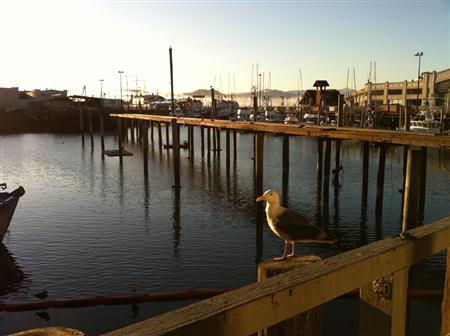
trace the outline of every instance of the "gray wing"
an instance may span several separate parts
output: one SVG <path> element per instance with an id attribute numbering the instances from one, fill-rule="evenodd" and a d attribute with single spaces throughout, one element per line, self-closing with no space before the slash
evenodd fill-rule
<path id="1" fill-rule="evenodd" d="M 277 218 L 276 225 L 277 228 L 288 236 L 290 240 L 298 241 L 299 240 L 320 240 L 325 239 L 327 235 L 324 231 L 317 227 L 309 223 L 307 218 L 290 210 L 287 209 Z"/>

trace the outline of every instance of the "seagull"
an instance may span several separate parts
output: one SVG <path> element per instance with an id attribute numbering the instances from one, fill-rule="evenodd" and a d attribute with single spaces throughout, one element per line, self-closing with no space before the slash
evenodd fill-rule
<path id="1" fill-rule="evenodd" d="M 277 191 L 270 189 L 257 198 L 256 202 L 266 201 L 266 206 L 265 210 L 268 224 L 272 231 L 278 236 L 285 241 L 284 255 L 273 260 L 283 260 L 295 256 L 295 242 L 308 243 L 317 243 L 332 244 L 337 241 L 329 239 L 326 232 L 315 226 L 309 223 L 307 218 L 288 209 L 280 205 L 280 197 Z M 288 255 L 288 245 L 291 244 L 292 248 L 291 253 Z"/>

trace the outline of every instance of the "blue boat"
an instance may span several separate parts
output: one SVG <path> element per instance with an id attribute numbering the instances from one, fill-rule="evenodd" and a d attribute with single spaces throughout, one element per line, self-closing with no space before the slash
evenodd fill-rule
<path id="1" fill-rule="evenodd" d="M 24 195 L 25 191 L 23 187 L 19 186 L 18 188 L 11 192 L 0 192 L 0 242 L 2 241 L 6 233 L 20 197 Z M 7 185 L 3 183 L 4 184 L 0 184 L 0 189 L 5 190 Z"/>

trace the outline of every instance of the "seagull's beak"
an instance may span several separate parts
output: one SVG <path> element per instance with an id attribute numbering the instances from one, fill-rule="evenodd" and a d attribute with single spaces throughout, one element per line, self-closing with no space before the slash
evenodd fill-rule
<path id="1" fill-rule="evenodd" d="M 266 197 L 263 195 L 259 196 L 256 200 L 256 202 L 266 201 Z"/>

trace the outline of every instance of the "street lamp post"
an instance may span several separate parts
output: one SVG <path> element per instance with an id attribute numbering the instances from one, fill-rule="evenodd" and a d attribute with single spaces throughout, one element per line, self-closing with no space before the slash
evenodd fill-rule
<path id="1" fill-rule="evenodd" d="M 419 52 L 418 52 L 413 56 L 417 56 L 419 60 L 418 63 L 418 71 L 417 88 L 416 107 L 416 112 L 420 111 L 419 110 L 419 100 L 420 80 L 421 76 L 420 74 L 420 70 L 421 58 L 423 55 L 423 51 Z M 411 111 L 405 105 L 406 109 L 405 124 L 405 129 L 406 131 L 410 131 L 410 127 Z"/>
<path id="2" fill-rule="evenodd" d="M 123 112 L 123 107 L 122 92 L 122 73 L 123 75 L 124 71 L 118 71 L 118 72 L 120 76 L 120 92 L 121 108 L 121 112 Z"/>

